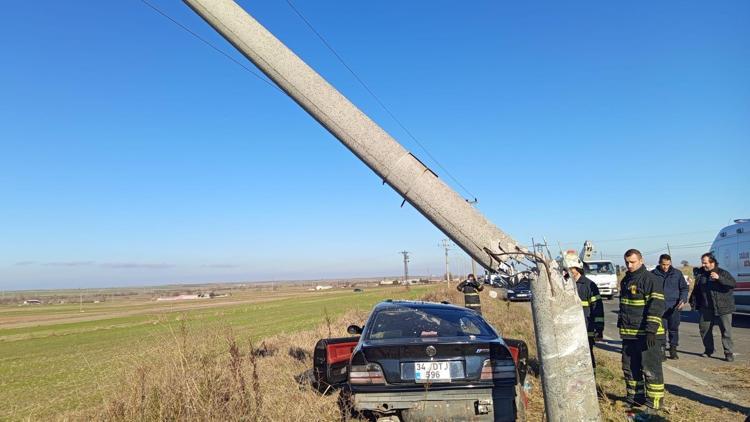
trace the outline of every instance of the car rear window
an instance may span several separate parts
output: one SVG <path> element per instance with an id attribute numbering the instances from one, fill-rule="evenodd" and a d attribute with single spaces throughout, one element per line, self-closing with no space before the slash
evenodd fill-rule
<path id="1" fill-rule="evenodd" d="M 368 339 L 372 340 L 402 338 L 467 337 L 474 336 L 478 337 L 495 336 L 493 331 L 482 318 L 472 311 L 458 309 L 424 308 L 417 309 L 408 307 L 395 307 L 382 310 L 372 317 L 370 325 Z"/>

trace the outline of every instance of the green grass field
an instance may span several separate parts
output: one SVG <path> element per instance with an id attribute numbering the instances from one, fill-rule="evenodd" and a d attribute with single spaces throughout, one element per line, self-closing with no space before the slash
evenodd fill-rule
<path id="1" fill-rule="evenodd" d="M 81 314 L 77 304 L 35 306 L 31 307 L 0 306 L 0 404 L 0 419 L 47 419 L 69 410 L 85 408 L 100 401 L 104 392 L 113 388 L 123 370 L 137 358 L 156 346 L 184 327 L 193 332 L 213 333 L 223 330 L 232 330 L 238 338 L 260 339 L 274 334 L 294 332 L 317 326 L 326 320 L 326 314 L 333 319 L 352 309 L 369 310 L 375 303 L 387 298 L 417 298 L 425 294 L 430 287 L 419 286 L 407 290 L 399 287 L 369 289 L 361 293 L 353 293 L 350 289 L 323 292 L 285 291 L 264 293 L 260 299 L 251 293 L 222 302 L 199 301 L 200 309 L 181 310 L 173 305 L 148 301 L 128 301 L 87 304 Z M 345 327 L 332 327 L 332 336 L 345 336 Z"/>

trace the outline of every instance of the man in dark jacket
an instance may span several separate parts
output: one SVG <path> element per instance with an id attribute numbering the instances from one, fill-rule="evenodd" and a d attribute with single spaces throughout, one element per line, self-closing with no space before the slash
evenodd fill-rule
<path id="1" fill-rule="evenodd" d="M 581 302 L 586 323 L 588 338 L 590 349 L 592 365 L 595 369 L 596 365 L 593 348 L 596 339 L 602 339 L 604 328 L 604 310 L 602 301 L 598 287 L 593 281 L 585 276 L 584 267 L 579 257 L 575 255 L 566 255 L 565 259 L 565 263 L 576 283 L 577 292 Z"/>
<path id="2" fill-rule="evenodd" d="M 661 280 L 645 269 L 641 252 L 635 249 L 630 249 L 624 254 L 627 271 L 620 284 L 620 306 L 617 325 L 622 339 L 622 365 L 626 386 L 627 400 L 634 405 L 645 403 L 649 408 L 660 409 L 665 394 L 662 369 L 661 348 L 665 333 L 661 318 L 664 313 L 664 298 Z"/>
<path id="3" fill-rule="evenodd" d="M 723 347 L 726 361 L 730 362 L 734 360 L 733 353 L 732 330 L 732 314 L 735 310 L 735 304 L 733 294 L 736 282 L 730 273 L 723 269 L 719 268 L 719 264 L 711 253 L 706 253 L 701 258 L 702 268 L 696 274 L 695 286 L 690 298 L 691 307 L 699 312 L 699 330 L 703 341 L 704 349 L 703 356 L 710 357 L 714 351 L 713 326 L 718 323 L 721 334 Z"/>
<path id="4" fill-rule="evenodd" d="M 468 274 L 467 279 L 457 285 L 457 290 L 464 293 L 465 307 L 477 311 L 481 316 L 481 307 L 479 295 L 479 291 L 483 290 L 483 286 L 475 278 L 473 274 Z"/>
<path id="5" fill-rule="evenodd" d="M 687 303 L 689 287 L 682 273 L 671 265 L 672 260 L 670 256 L 666 254 L 662 254 L 659 259 L 659 265 L 651 272 L 663 280 L 663 288 L 665 299 L 665 304 L 666 310 L 662 318 L 662 325 L 668 333 L 669 347 L 669 359 L 678 359 L 677 348 L 679 341 L 679 331 L 681 308 Z"/>

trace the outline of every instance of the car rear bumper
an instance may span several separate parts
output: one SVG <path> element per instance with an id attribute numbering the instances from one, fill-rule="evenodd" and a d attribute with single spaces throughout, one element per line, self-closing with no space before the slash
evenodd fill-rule
<path id="1" fill-rule="evenodd" d="M 399 392 L 359 393 L 352 395 L 352 405 L 358 412 L 369 411 L 386 414 L 399 412 L 404 421 L 449 420 L 504 421 L 515 421 L 513 388 L 486 388 L 484 389 L 472 389 L 429 391 Z"/>

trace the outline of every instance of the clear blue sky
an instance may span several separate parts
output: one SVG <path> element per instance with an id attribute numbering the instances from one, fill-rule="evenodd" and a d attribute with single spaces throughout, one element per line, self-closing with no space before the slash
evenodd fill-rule
<path id="1" fill-rule="evenodd" d="M 62 288 L 195 282 L 313 278 L 400 274 L 400 250 L 412 251 L 411 272 L 441 274 L 442 252 L 437 245 L 443 235 L 395 194 L 287 97 L 279 93 L 136 0 L 109 2 L 12 2 L 5 5 L 0 30 L 0 212 L 0 289 Z M 294 2 L 348 63 L 446 168 L 479 199 L 479 208 L 490 220 L 522 242 L 541 237 L 578 249 L 583 239 L 594 239 L 606 255 L 618 256 L 629 246 L 652 252 L 666 246 L 710 242 L 717 231 L 734 218 L 750 217 L 750 24 L 749 1 L 608 3 L 604 2 L 344 2 L 299 0 Z M 457 187 L 388 116 L 283 1 L 240 1 L 257 19 L 453 186 Z M 245 60 L 179 1 L 152 0 L 156 6 L 236 58 Z M 674 256 L 695 261 L 704 247 L 675 249 Z M 454 270 L 468 271 L 468 258 L 454 250 Z"/>

